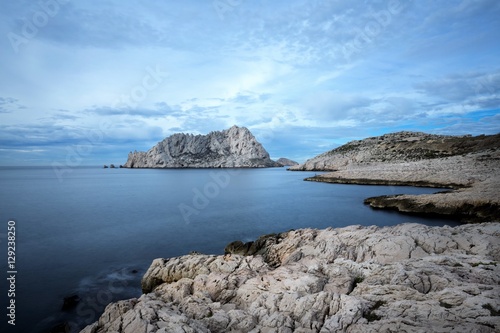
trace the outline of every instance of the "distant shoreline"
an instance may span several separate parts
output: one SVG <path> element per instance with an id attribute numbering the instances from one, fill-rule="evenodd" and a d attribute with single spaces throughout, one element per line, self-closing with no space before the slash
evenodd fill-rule
<path id="1" fill-rule="evenodd" d="M 326 171 L 327 173 L 304 179 L 308 181 L 343 184 L 427 187 L 450 189 L 433 194 L 419 195 L 394 195 L 365 198 L 364 203 L 376 209 L 387 209 L 425 216 L 439 216 L 457 219 L 463 222 L 485 222 L 500 221 L 500 198 L 498 194 L 500 190 L 500 135 L 480 136 L 442 136 L 417 132 L 399 132 L 352 142 L 317 156 L 301 165 L 289 169 L 293 171 Z"/>
<path id="2" fill-rule="evenodd" d="M 448 189 L 434 194 L 418 195 L 409 195 L 401 194 L 365 198 L 364 203 L 375 209 L 387 209 L 409 214 L 416 214 L 422 216 L 439 216 L 458 220 L 465 223 L 489 222 L 500 221 L 500 204 L 498 196 L 500 173 L 496 166 L 490 162 L 483 164 L 483 168 L 476 168 L 474 158 L 456 157 L 434 166 L 430 160 L 408 164 L 393 164 L 362 166 L 348 170 L 342 170 L 306 178 L 305 181 L 320 182 L 336 184 L 399 186 L 410 186 Z M 448 175 L 440 181 L 430 179 L 438 179 L 443 170 Z M 403 169 L 410 168 L 411 179 Z M 475 174 L 467 179 L 463 177 L 472 174 L 473 169 Z M 418 171 L 419 163 L 424 171 Z M 378 178 L 370 175 L 379 174 Z"/>
<path id="3" fill-rule="evenodd" d="M 425 187 L 436 188 L 453 189 L 466 188 L 467 186 L 460 184 L 456 184 L 452 183 L 446 184 L 424 181 L 411 181 L 389 180 L 380 179 L 364 178 L 345 178 L 329 176 L 330 177 L 323 177 L 320 175 L 310 177 L 303 179 L 306 181 L 320 182 L 342 184 L 367 185 L 395 186 L 404 186 Z"/>

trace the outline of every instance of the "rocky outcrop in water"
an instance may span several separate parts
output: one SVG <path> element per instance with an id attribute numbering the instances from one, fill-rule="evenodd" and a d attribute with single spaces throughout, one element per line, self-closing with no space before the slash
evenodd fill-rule
<path id="1" fill-rule="evenodd" d="M 331 172 L 306 179 L 307 180 L 334 183 L 400 186 L 399 185 L 438 187 L 454 189 L 445 193 L 422 195 L 395 195 L 367 199 L 365 202 L 375 208 L 386 208 L 408 213 L 437 214 L 457 218 L 467 222 L 488 221 L 500 221 L 500 135 L 480 136 L 444 136 L 413 132 L 399 132 L 352 142 L 316 157 L 299 166 L 290 168 L 290 170 L 335 170 Z"/>
<path id="2" fill-rule="evenodd" d="M 271 160 L 268 153 L 247 128 L 234 126 L 226 130 L 212 132 L 206 135 L 196 135 L 179 133 L 168 137 L 146 152 L 130 152 L 124 167 L 130 168 L 202 168 L 275 167 L 280 165 Z"/>
<path id="3" fill-rule="evenodd" d="M 299 163 L 295 161 L 291 160 L 287 158 L 280 158 L 275 162 L 277 163 L 281 166 L 294 166 L 299 165 Z"/>
<path id="4" fill-rule="evenodd" d="M 253 333 L 290 332 L 499 332 L 500 325 L 500 222 L 455 227 L 431 227 L 415 224 L 406 224 L 385 228 L 353 226 L 339 229 L 314 230 L 306 229 L 262 237 L 254 249 L 261 254 L 249 250 L 254 244 L 234 243 L 226 248 L 228 254 L 221 256 L 196 254 L 175 258 L 154 260 L 142 281 L 143 296 L 110 304 L 98 321 L 84 329 L 83 333 L 140 332 L 249 332 Z"/>

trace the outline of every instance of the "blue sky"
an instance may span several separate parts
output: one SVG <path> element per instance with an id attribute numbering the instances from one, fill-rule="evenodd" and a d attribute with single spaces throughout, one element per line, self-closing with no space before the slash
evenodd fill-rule
<path id="1" fill-rule="evenodd" d="M 274 158 L 286 157 L 302 161 L 351 140 L 402 130 L 412 130 L 443 134 L 491 134 L 500 132 L 500 4 L 497 0 L 427 1 L 382 0 L 378 1 L 221 0 L 175 1 L 61 0 L 17 1 L 0 0 L 0 165 L 78 165 L 123 164 L 129 151 L 146 150 L 165 137 L 177 132 L 203 134 L 235 125 L 248 127 Z"/>

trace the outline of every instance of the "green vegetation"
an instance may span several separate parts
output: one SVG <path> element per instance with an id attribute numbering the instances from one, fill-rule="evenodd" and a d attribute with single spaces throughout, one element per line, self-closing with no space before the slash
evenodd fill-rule
<path id="1" fill-rule="evenodd" d="M 346 144 L 341 146 L 330 151 L 328 155 L 332 155 L 338 153 L 344 153 L 352 151 L 356 149 L 358 145 L 354 145 L 350 143 L 348 143 Z"/>
<path id="2" fill-rule="evenodd" d="M 363 314 L 363 317 L 368 320 L 368 322 L 376 321 L 381 319 L 382 318 L 373 312 L 376 310 L 387 303 L 384 301 L 378 300 L 369 310 L 369 311 Z"/>
<path id="3" fill-rule="evenodd" d="M 353 289 L 357 287 L 356 286 L 360 283 L 364 281 L 364 277 L 362 276 L 356 276 L 356 277 L 353 282 Z"/>

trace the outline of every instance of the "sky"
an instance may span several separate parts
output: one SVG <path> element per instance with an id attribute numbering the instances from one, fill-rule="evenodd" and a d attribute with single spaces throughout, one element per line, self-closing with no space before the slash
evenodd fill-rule
<path id="1" fill-rule="evenodd" d="M 380 0 L 367 1 L 327 0 L 194 0 L 190 1 L 48 0 L 16 1 L 0 0 L 0 166 L 61 165 L 71 167 L 108 164 L 124 164 L 130 151 L 145 151 L 169 135 L 180 132 L 203 134 L 237 125 L 249 128 L 273 158 L 286 157 L 300 162 L 352 140 L 404 130 L 443 134 L 496 134 L 500 129 L 500 0 L 427 1 Z"/>

